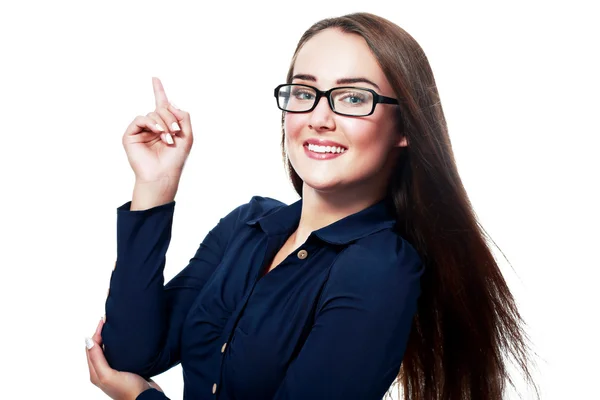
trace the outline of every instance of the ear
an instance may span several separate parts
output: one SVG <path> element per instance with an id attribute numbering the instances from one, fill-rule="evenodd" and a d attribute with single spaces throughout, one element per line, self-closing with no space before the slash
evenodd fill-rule
<path id="1" fill-rule="evenodd" d="M 407 137 L 404 135 L 402 135 L 398 141 L 394 144 L 394 147 L 407 147 Z"/>

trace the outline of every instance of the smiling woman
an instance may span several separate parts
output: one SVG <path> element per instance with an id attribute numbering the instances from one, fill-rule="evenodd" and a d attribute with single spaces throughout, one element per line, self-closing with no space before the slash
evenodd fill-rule
<path id="1" fill-rule="evenodd" d="M 370 193 L 374 198 L 383 198 L 401 148 L 407 145 L 406 137 L 400 128 L 399 110 L 393 89 L 364 39 L 360 35 L 346 33 L 339 29 L 323 29 L 301 46 L 295 56 L 290 83 L 317 86 L 291 86 L 292 96 L 297 90 L 302 97 L 301 104 L 308 112 L 288 112 L 300 102 L 291 100 L 285 108 L 284 121 L 284 136 L 289 162 L 301 179 L 307 191 L 302 193 L 303 198 L 312 198 L 314 191 L 335 191 L 339 197 L 344 192 L 349 194 L 361 192 Z M 317 155 L 308 147 L 308 143 L 323 146 L 337 146 L 345 149 L 343 156 L 334 156 L 335 160 Z M 315 160 L 332 160 L 326 163 L 315 162 Z M 329 101 L 320 101 L 322 96 Z"/>
<path id="2" fill-rule="evenodd" d="M 527 341 L 516 305 L 477 221 L 458 174 L 435 81 L 423 50 L 407 32 L 384 18 L 360 12 L 315 23 L 300 39 L 284 84 L 273 91 L 282 115 L 282 150 L 288 172 L 300 199 L 291 205 L 257 195 L 228 214 L 205 237 L 188 265 L 164 286 L 165 255 L 170 242 L 176 191 L 193 136 L 189 114 L 170 105 L 159 80 L 154 80 L 156 111 L 135 119 L 122 139 L 137 180 L 132 200 L 118 207 L 117 260 L 106 305 L 107 317 L 88 346 L 92 381 L 114 398 L 165 399 L 165 395 L 145 380 L 182 363 L 186 399 L 255 399 L 304 400 L 381 399 L 397 377 L 407 399 L 501 399 L 508 376 L 504 356 L 512 357 L 529 381 Z"/>

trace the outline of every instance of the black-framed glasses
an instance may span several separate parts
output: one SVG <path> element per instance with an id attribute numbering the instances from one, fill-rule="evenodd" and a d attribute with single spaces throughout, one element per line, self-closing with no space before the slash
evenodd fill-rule
<path id="1" fill-rule="evenodd" d="M 355 87 L 336 87 L 326 91 L 322 91 L 310 85 L 298 84 L 282 84 L 275 88 L 274 93 L 277 103 L 278 108 L 284 111 L 294 113 L 303 113 L 312 111 L 316 106 L 322 97 L 326 97 L 333 112 L 340 115 L 349 116 L 367 116 L 372 114 L 375 108 L 378 103 L 387 104 L 399 104 L 397 99 L 384 96 L 378 94 L 373 90 L 365 88 Z"/>

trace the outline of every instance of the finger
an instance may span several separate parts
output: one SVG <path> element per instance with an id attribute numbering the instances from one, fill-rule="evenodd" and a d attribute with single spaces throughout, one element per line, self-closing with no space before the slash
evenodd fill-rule
<path id="1" fill-rule="evenodd" d="M 100 346 L 93 339 L 89 339 L 94 346 L 88 346 L 88 356 L 93 367 L 95 371 L 99 382 L 106 382 L 110 380 L 110 376 L 116 372 L 109 365 Z"/>
<path id="2" fill-rule="evenodd" d="M 189 113 L 179 109 L 175 107 L 171 104 L 169 104 L 168 109 L 177 119 L 181 128 L 181 132 L 177 135 L 185 138 L 192 136 L 192 129 L 190 115 Z"/>
<path id="3" fill-rule="evenodd" d="M 168 131 L 176 134 L 182 130 L 175 115 L 166 107 L 156 108 L 155 112 L 160 116 L 160 118 L 166 123 Z"/>
<path id="4" fill-rule="evenodd" d="M 93 366 L 89 356 L 89 353 L 86 349 L 86 355 L 89 371 L 90 376 L 90 380 L 93 384 L 97 386 L 99 383 L 98 377 L 95 370 L 94 366 Z"/>
<path id="5" fill-rule="evenodd" d="M 102 338 L 101 333 L 104 323 L 103 319 L 101 319 L 92 338 L 94 341 L 100 345 L 102 345 Z"/>
<path id="6" fill-rule="evenodd" d="M 161 140 L 165 143 L 168 144 L 172 144 L 174 143 L 173 138 L 169 133 L 164 127 L 168 126 L 165 122 L 157 112 L 152 112 L 147 114 L 147 117 L 151 118 L 154 121 L 156 121 L 157 125 L 156 127 L 162 132 L 160 136 Z"/>
<path id="7" fill-rule="evenodd" d="M 154 120 L 146 116 L 137 116 L 131 123 L 126 130 L 124 136 L 131 136 L 139 134 L 145 132 L 152 132 L 156 134 L 161 134 L 162 132 Z"/>
<path id="8" fill-rule="evenodd" d="M 156 77 L 153 77 L 152 80 L 155 99 L 156 108 L 164 107 L 168 104 L 168 100 L 162 84 L 160 80 Z"/>
<path id="9" fill-rule="evenodd" d="M 168 126 L 167 122 L 163 120 L 161 116 L 156 112 L 151 112 L 146 115 L 146 116 L 150 118 L 158 125 L 157 128 L 162 129 L 163 132 L 165 132 L 169 129 L 165 128 Z"/>

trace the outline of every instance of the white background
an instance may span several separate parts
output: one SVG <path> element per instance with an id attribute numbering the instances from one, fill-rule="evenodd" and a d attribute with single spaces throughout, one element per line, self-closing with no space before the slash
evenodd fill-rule
<path id="1" fill-rule="evenodd" d="M 104 311 L 105 296 L 116 253 L 116 208 L 130 199 L 134 179 L 121 144 L 122 133 L 135 116 L 154 110 L 151 76 L 161 77 L 170 100 L 191 113 L 195 140 L 178 193 L 172 239 L 164 277 L 169 279 L 188 263 L 207 231 L 225 214 L 257 193 L 290 202 L 297 199 L 284 173 L 280 152 L 280 116 L 271 90 L 284 79 L 294 48 L 304 30 L 321 18 L 365 10 L 386 17 L 407 30 L 423 47 L 435 73 L 461 177 L 482 224 L 505 254 L 513 268 L 496 252 L 526 321 L 537 357 L 536 376 L 544 399 L 597 399 L 598 349 L 598 211 L 599 79 L 597 15 L 589 2 L 504 2 L 493 5 L 458 2 L 321 0 L 292 2 L 215 2 L 201 6 L 199 2 L 2 2 L 0 9 L 0 173 L 2 285 L 0 292 L 0 399 L 102 399 L 106 397 L 89 382 L 83 338 L 91 335 Z M 177 367 L 156 378 L 171 399 L 182 399 L 181 368 Z M 244 107 L 235 99 L 240 90 L 254 94 L 254 107 Z"/>

